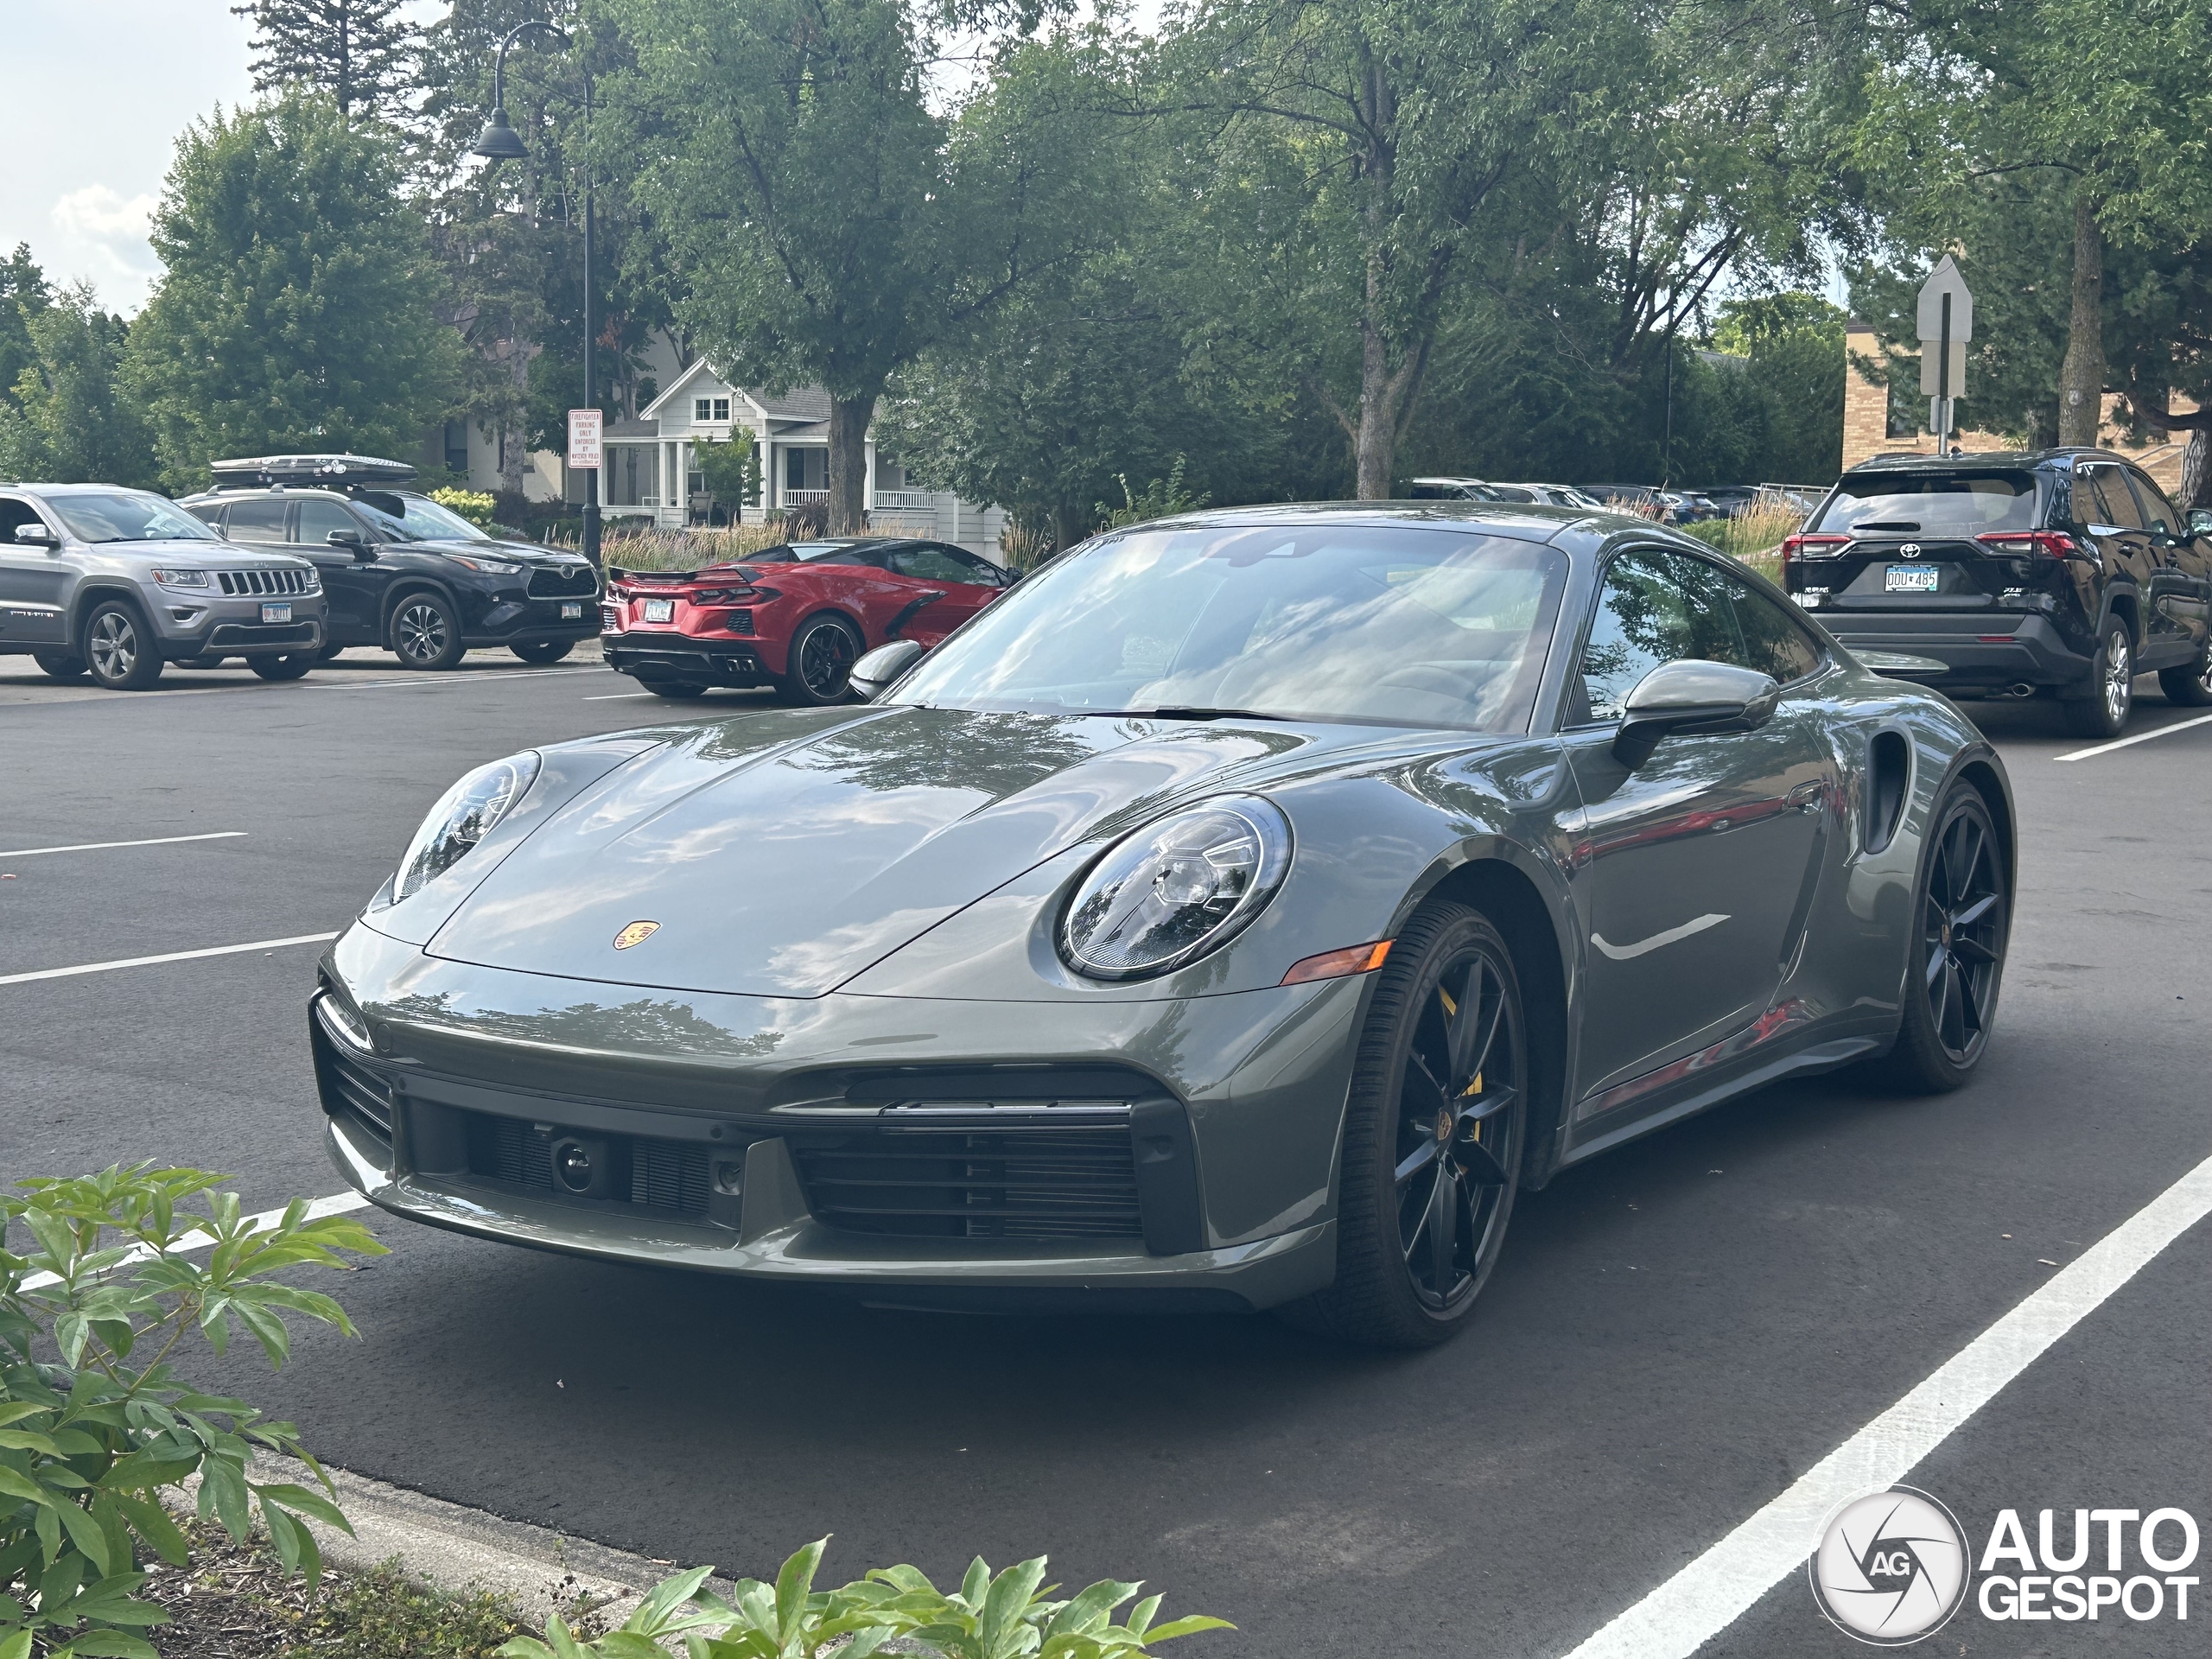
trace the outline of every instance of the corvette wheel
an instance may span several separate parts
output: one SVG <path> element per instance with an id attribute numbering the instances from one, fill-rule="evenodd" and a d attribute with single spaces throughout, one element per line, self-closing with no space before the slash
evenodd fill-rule
<path id="1" fill-rule="evenodd" d="M 1527 1047 L 1521 994 L 1510 951 L 1486 917 L 1459 905 L 1438 902 L 1421 911 L 1395 942 L 1377 983 L 1357 1059 L 1343 1153 L 1336 1281 L 1325 1290 L 1284 1312 L 1294 1323 L 1371 1345 L 1412 1348 L 1440 1343 L 1462 1325 L 1499 1256 L 1514 1199 L 1527 1122 Z"/>
<path id="2" fill-rule="evenodd" d="M 510 649 L 513 655 L 525 663 L 535 664 L 549 664 L 558 661 L 569 655 L 572 648 L 572 641 L 554 640 L 533 642 L 512 645 Z"/>
<path id="3" fill-rule="evenodd" d="M 451 669 L 459 662 L 464 652 L 459 620 L 449 603 L 437 594 L 422 591 L 402 599 L 390 623 L 390 646 L 409 668 L 434 671 Z"/>
<path id="4" fill-rule="evenodd" d="M 93 679 L 108 689 L 137 690 L 152 687 L 162 672 L 163 658 L 134 607 L 118 600 L 99 604 L 86 621 L 84 657 Z"/>
<path id="5" fill-rule="evenodd" d="M 1936 1093 L 1953 1090 L 1967 1082 L 1985 1053 L 1994 1019 L 2009 931 L 2009 890 L 2001 848 L 1982 797 L 1967 785 L 1954 784 L 1938 811 L 1922 855 L 1899 1036 L 1885 1064 L 1892 1083 L 1910 1092 Z"/>
<path id="6" fill-rule="evenodd" d="M 861 649 L 849 627 L 836 618 L 823 615 L 805 624 L 791 643 L 789 661 L 791 671 L 779 682 L 785 695 L 793 702 L 817 706 L 842 702 L 849 695 L 849 675 Z"/>
<path id="7" fill-rule="evenodd" d="M 2134 664 L 2131 633 L 2124 619 L 2107 618 L 2101 643 L 2093 660 L 2091 688 L 2088 696 L 2063 704 L 2069 731 L 2076 735 L 2103 738 L 2117 737 L 2125 730 L 2132 709 Z"/>

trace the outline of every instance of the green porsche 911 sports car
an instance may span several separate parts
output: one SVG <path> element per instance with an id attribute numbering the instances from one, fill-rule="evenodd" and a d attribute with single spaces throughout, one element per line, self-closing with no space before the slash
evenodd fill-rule
<path id="1" fill-rule="evenodd" d="M 309 1021 L 331 1154 L 377 1205 L 438 1227 L 557 1251 L 817 1284 L 921 1306 L 1203 1304 L 1268 1308 L 1348 1338 L 1404 1346 L 1439 1340 L 1462 1323 L 1499 1257 L 1516 1191 L 1661 1125 L 1778 1078 L 1866 1061 L 1922 1091 L 1955 1088 L 1977 1067 L 1993 1024 L 2013 892 L 2013 806 L 1999 757 L 1949 702 L 1899 677 L 1937 665 L 1847 652 L 1760 577 L 1647 520 L 1573 509 L 1441 502 L 1233 509 L 1151 523 L 1094 539 L 1025 579 L 931 652 L 893 641 L 855 666 L 864 704 L 755 711 L 546 746 L 472 771 L 433 807 L 388 882 L 323 960 Z"/>

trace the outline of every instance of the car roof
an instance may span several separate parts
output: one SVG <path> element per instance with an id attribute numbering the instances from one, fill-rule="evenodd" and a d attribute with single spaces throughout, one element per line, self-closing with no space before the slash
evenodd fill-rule
<path id="1" fill-rule="evenodd" d="M 1634 516 L 1542 504 L 1461 500 L 1397 500 L 1265 504 L 1211 509 L 1149 521 L 1128 528 L 1133 530 L 1285 527 L 1324 523 L 1374 525 L 1448 525 L 1484 530 L 1520 539 L 1548 542 L 1564 530 L 1580 524 L 1653 530 L 1651 522 Z"/>
<path id="2" fill-rule="evenodd" d="M 1892 452 L 1876 454 L 1847 470 L 1844 476 L 1860 472 L 1939 474 L 1966 469 L 1980 471 L 2006 470 L 2063 469 L 2082 460 L 2137 466 L 2129 458 L 2112 451 L 2088 447 L 2055 447 L 2028 450 L 1969 452 L 1957 455 L 1940 456 L 1916 452 Z"/>
<path id="3" fill-rule="evenodd" d="M 0 487 L 32 491 L 51 495 L 92 493 L 120 493 L 159 496 L 159 493 L 134 486 L 95 482 L 66 483 L 48 483 L 28 480 L 0 480 Z"/>

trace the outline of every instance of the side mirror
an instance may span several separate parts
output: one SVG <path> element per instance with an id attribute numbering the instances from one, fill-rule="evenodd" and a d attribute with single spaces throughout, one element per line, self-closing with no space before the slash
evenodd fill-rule
<path id="1" fill-rule="evenodd" d="M 896 639 L 868 652 L 858 658 L 849 672 L 849 682 L 853 693 L 865 700 L 871 700 L 900 679 L 926 653 L 924 646 L 912 639 Z"/>
<path id="2" fill-rule="evenodd" d="M 375 556 L 375 550 L 366 544 L 359 531 L 341 529 L 329 531 L 325 539 L 328 545 L 349 550 L 357 559 L 370 559 Z"/>
<path id="3" fill-rule="evenodd" d="M 2212 535 L 2212 509 L 2192 509 L 2188 515 L 2188 526 L 2191 535 Z"/>
<path id="4" fill-rule="evenodd" d="M 1672 735 L 1738 733 L 1754 730 L 1772 716 L 1778 702 L 1780 686 L 1770 676 L 1729 664 L 1686 659 L 1662 664 L 1648 673 L 1629 694 L 1622 722 L 1611 748 L 1615 758 L 1631 769 L 1641 766 L 1662 739 Z"/>
<path id="5" fill-rule="evenodd" d="M 14 532 L 14 539 L 16 543 L 49 547 L 59 546 L 59 539 L 54 531 L 41 522 L 35 521 L 17 525 Z"/>

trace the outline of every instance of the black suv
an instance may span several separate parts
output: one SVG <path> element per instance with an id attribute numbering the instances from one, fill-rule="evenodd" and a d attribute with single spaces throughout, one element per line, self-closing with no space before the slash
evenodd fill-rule
<path id="1" fill-rule="evenodd" d="M 507 646 L 526 663 L 550 663 L 600 631 L 598 575 L 582 556 L 523 542 L 497 539 L 424 495 L 398 487 L 415 476 L 407 464 L 348 454 L 255 457 L 214 463 L 215 488 L 180 503 L 234 543 L 287 552 L 315 562 L 329 600 L 325 658 L 359 645 L 391 649 L 409 668 L 451 669 L 471 647 Z"/>
<path id="2" fill-rule="evenodd" d="M 1880 455 L 1846 472 L 1800 532 L 1783 543 L 1784 587 L 1847 646 L 1907 653 L 1942 662 L 1946 671 L 1924 677 L 1955 697 L 2056 696 L 2073 731 L 2084 736 L 2118 736 L 2131 711 L 2134 676 L 2156 670 L 2166 696 L 2178 704 L 2212 704 L 2212 513 L 2181 516 L 2146 474 L 2116 454 L 2074 448 L 1935 457 Z"/>

